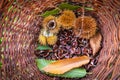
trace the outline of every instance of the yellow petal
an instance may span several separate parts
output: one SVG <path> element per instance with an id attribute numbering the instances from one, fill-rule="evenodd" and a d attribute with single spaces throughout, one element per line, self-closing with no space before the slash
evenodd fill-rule
<path id="1" fill-rule="evenodd" d="M 89 57 L 85 56 L 80 56 L 82 57 L 78 57 L 67 59 L 59 60 L 50 64 L 43 68 L 44 71 L 47 72 L 54 74 L 62 74 L 74 68 L 76 68 L 86 64 L 89 63 L 90 59 Z"/>

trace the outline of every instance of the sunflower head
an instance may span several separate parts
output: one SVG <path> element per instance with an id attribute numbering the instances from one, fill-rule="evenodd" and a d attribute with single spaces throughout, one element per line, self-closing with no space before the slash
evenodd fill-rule
<path id="1" fill-rule="evenodd" d="M 95 19 L 91 17 L 87 16 L 83 17 L 78 17 L 76 20 L 74 30 L 74 32 L 77 36 L 80 32 L 80 36 L 79 37 L 88 39 L 92 37 L 94 35 L 95 35 L 97 27 L 97 25 Z"/>
<path id="2" fill-rule="evenodd" d="M 50 32 L 51 33 L 55 34 L 59 32 L 60 28 L 60 26 L 58 22 L 57 23 L 57 18 L 54 16 L 49 16 L 45 18 L 44 17 L 43 24 L 43 28 Z"/>
<path id="3" fill-rule="evenodd" d="M 62 14 L 58 17 L 58 21 L 60 24 L 60 26 L 61 24 L 64 29 L 69 29 L 73 27 L 76 17 L 73 11 L 69 10 L 64 10 Z"/>

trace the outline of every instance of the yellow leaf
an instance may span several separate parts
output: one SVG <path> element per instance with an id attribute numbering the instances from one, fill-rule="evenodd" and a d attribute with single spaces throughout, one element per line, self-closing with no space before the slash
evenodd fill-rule
<path id="1" fill-rule="evenodd" d="M 57 60 L 57 61 L 52 63 L 48 65 L 41 70 L 45 70 L 43 71 L 54 74 L 63 74 L 68 71 L 74 68 L 76 68 L 86 64 L 89 63 L 90 59 L 89 57 L 85 56 L 80 56 L 82 57 L 78 57 L 67 59 Z"/>
<path id="2" fill-rule="evenodd" d="M 95 55 L 99 50 L 101 46 L 100 44 L 101 44 L 102 37 L 100 33 L 98 31 L 90 40 L 90 45 L 93 51 L 93 55 Z"/>

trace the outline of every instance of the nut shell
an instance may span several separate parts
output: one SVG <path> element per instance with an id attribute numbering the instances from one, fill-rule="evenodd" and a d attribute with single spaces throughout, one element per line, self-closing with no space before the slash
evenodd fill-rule
<path id="1" fill-rule="evenodd" d="M 54 45 L 57 41 L 57 37 L 58 36 L 55 35 L 47 37 L 47 43 L 50 45 Z"/>
<path id="2" fill-rule="evenodd" d="M 60 26 L 57 20 L 57 17 L 53 16 L 47 16 L 49 17 L 44 18 L 43 22 L 42 22 L 44 30 L 45 29 L 50 31 L 48 32 L 55 34 L 59 32 L 60 28 Z M 53 29 L 49 29 L 48 24 L 51 22 L 49 21 L 54 21 L 55 27 Z"/>
<path id="3" fill-rule="evenodd" d="M 64 10 L 62 14 L 59 16 L 58 21 L 62 26 L 64 29 L 69 29 L 73 27 L 74 25 L 74 24 L 76 17 L 73 11 L 69 10 Z"/>
<path id="4" fill-rule="evenodd" d="M 79 38 L 84 38 L 88 39 L 95 35 L 97 27 L 96 28 L 97 24 L 94 18 L 87 16 L 83 17 L 79 17 L 77 18 L 75 23 L 74 32 L 76 35 L 77 36 L 81 37 Z M 83 27 L 82 25 L 83 23 Z M 81 33 L 79 32 L 81 31 Z M 80 36 L 79 34 L 80 33 Z"/>
<path id="5" fill-rule="evenodd" d="M 44 35 L 40 34 L 38 39 L 40 44 L 42 45 L 46 45 L 46 37 Z"/>

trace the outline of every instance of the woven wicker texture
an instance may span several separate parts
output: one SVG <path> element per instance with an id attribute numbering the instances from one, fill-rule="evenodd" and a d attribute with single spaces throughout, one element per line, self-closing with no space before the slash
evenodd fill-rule
<path id="1" fill-rule="evenodd" d="M 40 31 L 42 19 L 39 15 L 46 10 L 52 8 L 56 7 L 59 3 L 63 2 L 65 0 L 19 0 L 13 3 L 12 1 L 4 3 L 4 0 L 2 0 L 1 1 L 0 7 L 3 12 L 3 15 L 1 15 L 0 26 L 0 35 L 3 39 L 2 43 L 0 46 L 1 51 L 0 54 L 0 60 L 3 64 L 1 69 L 0 78 L 2 80 L 74 80 L 72 79 L 67 79 L 53 78 L 43 74 L 41 74 L 37 67 L 35 63 L 36 56 L 35 56 L 34 52 L 36 45 L 36 41 L 38 37 L 38 35 L 37 35 Z M 85 1 L 90 2 L 94 6 L 95 10 L 94 14 L 96 15 L 98 23 L 100 23 L 98 25 L 101 31 L 103 37 L 102 48 L 100 52 L 99 53 L 99 60 L 97 66 L 93 69 L 91 70 L 92 74 L 90 74 L 86 77 L 82 79 L 85 80 L 91 80 L 95 79 L 100 80 L 106 80 L 111 77 L 111 80 L 120 80 L 120 0 L 87 0 Z M 69 0 L 71 1 L 81 3 L 84 1 L 82 0 Z M 2 1 L 3 1 L 4 5 L 2 5 Z M 76 80 L 81 80 L 79 79 L 73 79 Z"/>

